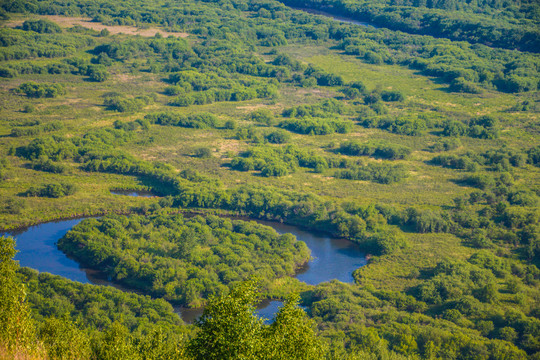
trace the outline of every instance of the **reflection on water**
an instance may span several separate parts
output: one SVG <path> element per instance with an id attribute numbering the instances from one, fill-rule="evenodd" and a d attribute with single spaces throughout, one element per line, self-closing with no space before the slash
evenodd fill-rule
<path id="1" fill-rule="evenodd" d="M 20 266 L 32 268 L 41 272 L 45 272 L 61 276 L 73 281 L 98 285 L 112 286 L 123 291 L 137 292 L 106 280 L 103 275 L 99 271 L 82 267 L 75 261 L 58 249 L 56 243 L 61 238 L 73 227 L 86 218 L 74 219 L 50 222 L 29 227 L 25 229 L 14 231 L 7 233 L 0 233 L 0 235 L 11 236 L 16 239 L 16 248 L 18 251 L 14 258 L 15 260 L 19 261 Z"/>
<path id="2" fill-rule="evenodd" d="M 77 262 L 69 258 L 57 248 L 56 242 L 61 238 L 74 226 L 84 219 L 72 219 L 68 220 L 52 222 L 36 225 L 20 231 L 15 231 L 2 235 L 12 235 L 16 240 L 16 247 L 18 252 L 15 256 L 15 260 L 18 260 L 20 265 L 32 268 L 40 271 L 62 276 L 71 280 L 83 283 L 90 283 L 91 281 L 85 270 L 81 268 Z M 91 272 L 90 278 L 96 272 Z"/>
<path id="3" fill-rule="evenodd" d="M 344 282 L 353 282 L 352 272 L 368 263 L 364 253 L 360 249 L 358 245 L 348 240 L 332 238 L 324 234 L 306 231 L 294 226 L 272 222 L 262 221 L 258 221 L 259 223 L 273 227 L 278 233 L 291 233 L 296 236 L 298 240 L 304 241 L 311 251 L 312 259 L 305 268 L 300 270 L 295 277 L 308 284 L 314 285 L 335 279 Z"/>
<path id="4" fill-rule="evenodd" d="M 153 197 L 155 196 L 152 192 L 143 190 L 139 191 L 131 190 L 111 190 L 110 193 L 114 195 L 119 195 L 137 197 Z"/>

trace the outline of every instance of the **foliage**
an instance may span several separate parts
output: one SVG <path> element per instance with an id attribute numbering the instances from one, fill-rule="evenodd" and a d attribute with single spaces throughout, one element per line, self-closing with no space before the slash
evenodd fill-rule
<path id="1" fill-rule="evenodd" d="M 367 165 L 344 170 L 339 170 L 333 175 L 337 178 L 353 180 L 357 180 L 372 181 L 383 184 L 390 184 L 401 181 L 407 177 L 406 169 L 401 165 L 394 165 L 386 163 L 368 163 Z"/>
<path id="2" fill-rule="evenodd" d="M 194 156 L 200 158 L 208 158 L 212 157 L 212 150 L 206 147 L 199 147 L 201 148 L 196 148 L 194 151 Z"/>
<path id="3" fill-rule="evenodd" d="M 298 242 L 289 234 L 279 235 L 267 227 L 237 220 L 220 219 L 214 216 L 185 219 L 180 215 L 156 214 L 147 218 L 135 215 L 128 217 L 110 216 L 99 219 L 88 219 L 76 226 L 58 243 L 60 248 L 86 265 L 101 270 L 113 280 L 169 300 L 192 306 L 201 305 L 209 296 L 222 294 L 228 285 L 243 280 L 256 273 L 263 275 L 269 280 L 281 276 L 293 274 L 296 268 L 307 260 L 309 252 L 304 243 Z M 141 263 L 142 259 L 148 259 L 145 263 Z"/>
<path id="4" fill-rule="evenodd" d="M 274 116 L 273 114 L 270 110 L 266 109 L 259 109 L 249 114 L 247 118 L 252 121 L 265 124 L 269 126 L 273 125 L 274 121 Z"/>
<path id="5" fill-rule="evenodd" d="M 461 145 L 461 141 L 457 138 L 450 138 L 446 139 L 442 138 L 444 139 L 439 139 L 433 144 L 429 146 L 428 150 L 432 152 L 437 152 L 454 150 L 460 147 Z"/>
<path id="6" fill-rule="evenodd" d="M 286 109 L 282 112 L 284 117 L 295 117 L 299 118 L 310 117 L 333 117 L 331 116 L 342 114 L 344 110 L 344 107 L 342 103 L 334 99 L 329 99 L 313 105 L 302 105 Z"/>
<path id="7" fill-rule="evenodd" d="M 340 133 L 342 134 L 350 132 L 352 128 L 352 123 L 347 120 L 322 118 L 313 118 L 305 117 L 300 119 L 293 119 L 285 120 L 280 123 L 280 127 L 284 128 L 290 131 L 302 134 L 311 135 L 325 135 L 335 133 Z"/>
<path id="8" fill-rule="evenodd" d="M 1 236 L 0 239 L 0 329 L 0 342 L 11 355 L 26 352 L 31 353 L 37 350 L 35 323 L 31 316 L 26 299 L 26 295 L 25 286 L 17 279 L 16 274 L 19 264 L 12 259 L 16 253 L 14 238 Z"/>
<path id="9" fill-rule="evenodd" d="M 15 91 L 19 93 L 24 93 L 27 97 L 32 98 L 52 98 L 60 96 L 65 94 L 65 88 L 60 84 L 40 84 L 33 82 L 27 82 L 20 85 Z"/>
<path id="10" fill-rule="evenodd" d="M 317 172 L 322 172 L 329 167 L 334 168 L 344 168 L 349 166 L 349 162 L 344 159 L 340 159 L 322 156 L 312 151 L 305 151 L 293 145 L 289 145 L 284 147 L 256 146 L 240 154 L 232 159 L 231 164 L 232 169 L 240 171 L 250 171 L 254 170 L 261 171 L 261 175 L 266 177 L 271 176 L 283 176 L 296 171 L 296 167 L 303 167 L 312 169 Z"/>
<path id="11" fill-rule="evenodd" d="M 10 136 L 14 137 L 31 136 L 39 135 L 41 133 L 46 133 L 60 130 L 64 128 L 63 122 L 54 121 L 46 124 L 41 125 L 37 124 L 37 126 L 12 128 Z"/>
<path id="12" fill-rule="evenodd" d="M 112 96 L 106 96 L 104 101 L 104 105 L 110 110 L 121 112 L 137 112 L 141 110 L 146 106 L 153 103 L 154 99 L 148 96 L 141 96 L 133 98 L 125 98 L 115 94 L 110 95 Z M 94 80 L 100 82 L 105 80 L 106 76 L 102 78 L 98 79 L 94 79 L 92 75 L 89 72 L 89 76 Z"/>
<path id="13" fill-rule="evenodd" d="M 377 128 L 386 130 L 393 133 L 412 136 L 420 136 L 424 134 L 428 127 L 428 125 L 425 120 L 419 117 L 409 118 L 405 117 L 391 118 L 380 118 L 374 117 L 361 120 L 361 124 L 366 127 L 371 128 Z"/>
<path id="14" fill-rule="evenodd" d="M 394 160 L 401 159 L 405 159 L 411 152 L 410 148 L 398 145 L 390 144 L 382 144 L 366 143 L 362 144 L 354 141 L 350 141 L 341 144 L 339 148 L 335 151 L 345 155 L 358 156 L 370 156 Z"/>
<path id="15" fill-rule="evenodd" d="M 41 19 L 39 20 L 28 20 L 24 21 L 22 25 L 22 29 L 26 31 L 33 31 L 39 33 L 58 33 L 62 32 L 61 28 L 53 22 L 48 20 Z"/>
<path id="16" fill-rule="evenodd" d="M 109 74 L 104 66 L 94 65 L 89 65 L 87 69 L 87 75 L 89 76 L 90 80 L 98 82 L 102 82 L 108 79 L 109 78 Z"/>
<path id="17" fill-rule="evenodd" d="M 32 169 L 40 171 L 50 172 L 51 173 L 63 173 L 66 171 L 67 167 L 64 165 L 60 163 L 56 163 L 54 162 L 50 159 L 45 156 L 43 156 L 33 161 L 31 164 Z"/>
<path id="18" fill-rule="evenodd" d="M 132 212 L 145 220 L 129 222 L 125 217 L 99 219 L 87 229 L 96 239 L 92 257 L 114 282 L 139 282 L 143 291 L 158 296 L 200 295 L 194 306 L 212 294 L 224 294 L 247 274 L 261 272 L 266 291 L 283 298 L 291 291 L 301 291 L 302 301 L 329 350 L 311 357 L 334 359 L 485 359 L 538 357 L 538 290 L 540 255 L 538 196 L 537 95 L 540 69 L 537 51 L 538 6 L 535 1 L 461 0 L 285 1 L 292 4 L 367 21 L 385 28 L 365 27 L 291 9 L 275 0 L 208 2 L 122 1 L 17 1 L 0 1 L 0 17 L 25 21 L 39 15 L 87 17 L 109 29 L 101 32 L 76 26 L 62 32 L 28 31 L 6 27 L 0 29 L 0 75 L 7 90 L 33 80 L 40 86 L 57 83 L 69 90 L 69 99 L 22 98 L 13 90 L 2 94 L 4 145 L 0 163 L 0 219 L 5 228 L 84 213 Z M 184 358 L 181 334 L 188 332 L 168 304 L 117 290 L 71 283 L 53 276 L 21 270 L 36 325 L 34 341 L 47 352 L 40 358 Z M 161 258 L 177 244 L 167 221 L 152 221 L 188 209 L 198 212 L 223 213 L 284 222 L 352 240 L 370 254 L 370 263 L 355 271 L 355 284 L 332 282 L 311 286 L 280 276 L 295 269 L 271 258 L 262 268 L 234 262 L 257 251 L 251 240 L 222 246 L 229 271 L 217 272 L 212 252 L 228 230 L 206 224 L 198 239 L 215 244 L 188 247 L 200 267 L 188 274 L 188 266 L 169 266 L 178 258 Z M 311 323 L 292 306 L 286 324 L 262 342 L 274 345 L 263 358 L 296 358 L 295 349 L 309 350 L 314 343 L 279 337 L 289 330 L 311 335 Z M 59 182 L 66 172 L 80 191 L 63 199 L 20 198 L 27 187 Z M 118 34 L 116 25 L 189 33 L 188 38 Z M 107 191 L 114 188 L 146 188 L 163 198 L 112 197 Z M 212 158 L 190 156 L 196 149 L 209 146 L 220 155 Z M 229 158 L 235 170 L 256 170 L 258 176 L 228 170 Z M 357 154 L 398 161 L 382 161 L 349 157 Z M 393 182 L 410 173 L 408 180 L 386 186 L 374 182 Z M 315 137 L 291 135 L 287 130 L 303 134 L 325 134 Z M 290 252 L 284 251 L 285 263 L 294 263 Z M 33 105 L 34 113 L 20 111 L 25 105 Z M 187 286 L 168 280 L 177 275 Z M 360 183 L 345 178 L 369 179 Z M 109 74 L 119 75 L 102 83 Z"/>
<path id="19" fill-rule="evenodd" d="M 185 116 L 180 113 L 168 112 L 164 112 L 162 113 L 154 113 L 146 115 L 145 119 L 153 123 L 165 126 L 178 126 L 183 127 L 204 129 L 207 128 L 216 128 L 218 125 L 218 120 L 216 116 L 210 113 L 202 113 Z"/>
<path id="20" fill-rule="evenodd" d="M 79 329 L 100 330 L 106 329 L 116 322 L 120 325 L 124 326 L 132 333 L 148 334 L 159 329 L 165 332 L 175 331 L 181 332 L 182 321 L 174 312 L 172 306 L 162 299 L 152 299 L 148 296 L 139 295 L 131 292 L 122 291 L 109 286 L 99 286 L 70 281 L 59 276 L 43 273 L 27 268 L 21 268 L 17 273 L 28 289 L 27 302 L 34 318 L 41 323 L 46 322 L 48 318 L 59 319 L 67 319 L 77 323 Z"/>
<path id="21" fill-rule="evenodd" d="M 74 185 L 66 183 L 52 183 L 50 184 L 46 184 L 40 187 L 30 187 L 24 194 L 24 196 L 29 197 L 41 197 L 58 198 L 75 194 L 76 188 Z"/>
<path id="22" fill-rule="evenodd" d="M 199 329 L 194 339 L 188 343 L 188 352 L 196 359 L 320 359 L 323 354 L 322 342 L 317 338 L 313 323 L 298 305 L 298 296 L 291 296 L 274 317 L 274 321 L 269 325 L 264 325 L 261 319 L 254 315 L 254 306 L 258 301 L 257 286 L 252 282 L 247 282 L 234 287 L 228 295 L 213 299 L 209 303 L 202 316 L 197 322 Z"/>
<path id="23" fill-rule="evenodd" d="M 499 137 L 499 132 L 497 120 L 489 116 L 482 116 L 484 117 L 474 118 L 466 123 L 454 120 L 448 120 L 443 123 L 443 136 L 468 136 L 476 138 L 492 139 Z"/>
<path id="24" fill-rule="evenodd" d="M 289 134 L 283 131 L 276 130 L 267 134 L 265 137 L 266 139 L 269 143 L 278 144 L 283 144 L 289 142 L 290 138 Z"/>

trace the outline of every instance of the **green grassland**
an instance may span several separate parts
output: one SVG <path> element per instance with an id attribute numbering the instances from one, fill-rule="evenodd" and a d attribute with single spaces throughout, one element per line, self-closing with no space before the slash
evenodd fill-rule
<path id="1" fill-rule="evenodd" d="M 497 90 L 490 82 L 477 82 L 478 93 L 454 92 L 452 83 L 396 61 L 373 64 L 340 48 L 339 40 L 295 38 L 280 43 L 279 36 L 269 37 L 280 45 L 260 44 L 267 38 L 261 35 L 247 45 L 237 38 L 216 32 L 216 40 L 193 25 L 182 25 L 173 30 L 191 32 L 186 40 L 151 38 L 121 34 L 100 35 L 97 31 L 62 33 L 93 42 L 62 56 L 32 57 L 2 61 L 0 67 L 10 69 L 29 65 L 44 68 L 77 58 L 86 63 L 98 61 L 97 46 L 157 42 L 133 55 L 120 55 L 104 67 L 109 77 L 104 81 L 91 81 L 86 73 L 19 73 L 11 77 L 0 77 L 0 158 L 0 229 L 12 229 L 57 219 L 95 215 L 195 211 L 276 219 L 316 230 L 331 225 L 326 231 L 356 241 L 372 255 L 368 265 L 354 272 L 355 284 L 329 283 L 311 287 L 286 277 L 265 281 L 264 293 L 274 298 L 286 298 L 289 293 L 298 291 L 324 338 L 335 347 L 329 358 L 343 358 L 348 350 L 390 359 L 388 351 L 411 358 L 467 358 L 448 355 L 447 349 L 482 349 L 490 360 L 503 347 L 516 358 L 539 357 L 539 284 L 538 260 L 540 255 L 539 223 L 540 169 L 529 151 L 539 145 L 540 97 L 538 90 L 509 93 Z M 274 154 L 291 146 L 301 152 L 346 163 L 345 170 L 400 165 L 404 176 L 399 181 L 351 180 L 337 175 L 338 167 L 311 168 L 283 160 L 290 169 L 281 176 L 264 176 L 264 170 L 239 171 L 232 160 L 256 148 Z M 272 95 L 216 101 L 200 105 L 172 106 L 174 96 L 166 94 L 172 83 L 170 75 L 187 70 L 216 76 L 214 86 L 237 92 L 256 87 L 275 86 L 278 91 Z M 313 106 L 336 98 L 342 110 L 319 117 L 326 123 L 335 118 L 352 122 L 351 130 L 320 135 L 284 130 L 285 110 L 302 105 Z M 299 196 L 321 216 L 296 216 L 248 208 L 248 201 L 235 207 L 224 201 L 200 205 L 204 196 L 229 198 L 239 189 L 255 189 L 282 196 L 294 210 Z M 46 138 L 69 143 L 79 152 L 54 160 L 65 168 L 61 174 L 35 170 L 37 160 L 23 154 L 35 140 Z M 496 120 L 497 136 L 460 135 L 457 147 L 444 152 L 430 149 L 445 139 L 446 120 L 465 124 L 484 115 Z M 402 146 L 411 150 L 404 159 L 390 160 L 374 156 L 344 156 L 335 150 L 346 141 Z M 260 66 L 285 71 L 273 63 L 280 53 L 300 65 L 286 65 L 289 76 L 256 76 L 252 70 L 224 70 L 226 66 L 212 65 L 234 55 L 241 59 L 248 53 Z M 416 136 L 364 124 L 370 120 L 420 119 L 427 126 Z M 16 90 L 28 82 L 63 85 L 66 94 L 51 98 L 31 98 Z M 216 8 L 230 15 L 223 23 L 237 20 L 260 32 L 275 20 L 256 16 L 256 12 Z M 154 113 L 172 113 L 188 122 L 196 115 L 213 116 L 212 125 L 180 126 L 149 121 Z M 309 68 L 341 78 L 341 84 L 300 86 L 294 75 L 307 79 Z M 26 196 L 31 188 L 64 183 L 75 189 L 68 196 Z M 476 160 L 475 170 L 438 166 L 432 160 L 440 154 Z M 149 172 L 105 168 L 109 158 L 125 158 Z M 501 149 L 520 155 L 519 165 L 510 165 L 507 160 L 477 160 Z M 108 98 L 142 102 L 129 111 L 115 111 L 105 104 Z M 112 195 L 112 189 L 149 190 L 160 196 L 145 198 Z M 470 297 L 481 304 L 480 313 L 448 312 Z M 271 144 L 264 137 L 277 129 L 289 135 L 286 144 Z M 357 233 L 338 227 L 339 218 L 363 223 L 363 229 Z M 369 101 L 369 95 L 379 96 L 385 92 L 401 93 L 402 101 Z M 357 81 L 366 86 L 361 96 L 347 98 L 345 90 Z M 267 124 L 253 120 L 252 113 L 266 109 L 275 119 Z M 538 55 L 507 51 L 504 55 L 538 63 Z M 465 178 L 478 175 L 492 179 L 490 185 L 475 185 Z M 184 48 L 181 55 L 166 53 L 164 48 L 177 41 Z M 102 161 L 100 170 L 87 170 L 92 156 Z M 289 12 L 283 9 L 283 25 L 293 27 Z M 378 341 L 368 342 L 369 328 L 376 328 Z M 180 83 L 193 98 L 202 92 Z M 35 16 L 16 14 L 14 20 L 29 20 Z M 381 245 L 387 238 L 396 239 L 396 246 Z M 440 299 L 428 291 L 439 284 Z M 242 129 L 256 134 L 250 138 L 239 136 Z M 89 140 L 108 133 L 112 140 Z M 231 53 L 219 54 L 219 41 Z M 186 199 L 193 191 L 195 200 L 187 205 Z M 412 334 L 411 339 L 399 338 L 400 333 Z M 125 130 L 121 124 L 141 124 Z M 308 24 L 322 25 L 309 16 Z M 522 192 L 529 198 L 521 202 L 518 197 Z M 490 321 L 492 330 L 481 330 Z M 328 31 L 332 21 L 322 22 Z M 216 46 L 215 54 L 204 47 Z M 485 288 L 493 283 L 494 293 Z M 437 335 L 425 335 L 435 328 Z M 527 75 L 537 80 L 538 73 Z M 484 255 L 488 260 L 474 260 Z"/>
<path id="2" fill-rule="evenodd" d="M 455 197 L 470 191 L 451 182 L 456 176 L 456 171 L 424 164 L 434 155 L 425 149 L 438 138 L 430 134 L 420 137 L 392 134 L 382 130 L 364 128 L 355 124 L 352 133 L 315 136 L 292 134 L 291 143 L 324 154 L 326 146 L 348 140 L 381 140 L 405 145 L 413 149 L 411 157 L 405 161 L 410 175 L 403 183 L 388 185 L 335 179 L 328 173 L 317 174 L 302 170 L 278 179 L 258 177 L 253 174 L 232 171 L 226 167 L 229 153 L 237 153 L 250 146 L 244 141 L 234 139 L 235 130 L 204 130 L 153 126 L 144 137 L 154 140 L 149 147 L 142 134 L 139 139 L 123 146 L 124 150 L 144 160 L 158 160 L 172 165 L 179 170 L 190 168 L 218 178 L 227 186 L 241 184 L 276 185 L 294 190 L 305 190 L 326 196 L 341 198 L 353 198 L 364 203 L 381 202 L 408 205 L 440 206 L 447 204 Z M 304 63 L 314 65 L 342 76 L 346 82 L 361 79 L 368 89 L 391 89 L 403 92 L 406 98 L 403 103 L 387 104 L 389 114 L 426 114 L 444 118 L 471 117 L 482 114 L 492 114 L 502 117 L 502 137 L 495 141 L 465 138 L 456 153 L 465 150 L 478 151 L 497 148 L 503 144 L 511 148 L 528 149 L 535 134 L 523 128 L 526 123 L 538 123 L 538 115 L 531 113 L 524 114 L 507 112 L 509 108 L 531 95 L 513 95 L 492 91 L 479 95 L 452 93 L 432 79 L 395 65 L 368 65 L 357 59 L 320 46 L 303 46 L 300 55 L 298 48 L 286 47 L 281 50 Z M 157 74 L 150 74 L 139 71 L 135 74 L 121 73 L 119 68 L 106 83 L 87 82 L 76 75 L 39 75 L 39 81 L 67 84 L 68 95 L 44 102 L 37 99 L 28 99 L 10 92 L 19 84 L 37 77 L 27 75 L 11 80 L 3 79 L 4 104 L 2 128 L 4 133 L 4 150 L 28 142 L 32 137 L 10 138 L 9 133 L 15 124 L 22 124 L 37 118 L 44 123 L 60 121 L 65 125 L 64 129 L 54 132 L 55 135 L 76 136 L 96 127 L 111 126 L 115 120 L 130 121 L 144 117 L 146 113 L 169 109 L 166 105 L 167 97 L 160 94 L 166 86 Z M 268 108 L 279 117 L 280 111 L 294 104 L 312 103 L 332 95 L 339 96 L 338 89 L 299 89 L 285 86 L 277 99 L 203 105 L 179 110 L 188 113 L 209 112 L 217 115 L 222 122 L 233 118 L 241 127 L 251 123 L 244 118 L 251 109 Z M 112 91 L 119 92 L 128 96 L 158 94 L 157 102 L 139 112 L 124 114 L 106 110 L 99 95 Z M 108 176 L 95 174 L 91 181 L 77 179 L 82 173 L 73 167 L 73 182 L 83 187 L 85 193 L 96 202 L 106 201 L 108 207 L 127 200 L 116 197 L 105 197 L 102 189 L 120 185 Z M 14 157 L 13 180 L 5 183 L 10 189 L 2 188 L 5 197 L 20 193 L 30 184 L 36 181 L 31 175 L 39 176 L 42 182 L 49 179 L 33 171 L 20 172 L 23 162 Z M 533 166 L 516 170 L 520 183 L 533 185 L 539 173 Z M 199 159 L 191 156 L 196 147 L 209 147 L 212 151 L 212 159 Z M 34 104 L 37 110 L 27 115 L 19 111 L 28 103 Z M 83 203 L 66 201 L 79 208 L 70 209 L 76 214 L 86 207 L 88 199 Z M 31 205 L 34 218 L 44 207 Z M 528 176 L 519 176 L 522 170 Z M 52 175 L 49 180 L 58 180 Z M 95 192 L 90 189 L 100 186 Z"/>

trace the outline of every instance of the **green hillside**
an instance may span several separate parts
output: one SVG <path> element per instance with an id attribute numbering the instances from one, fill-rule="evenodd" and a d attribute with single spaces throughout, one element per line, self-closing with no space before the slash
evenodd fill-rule
<path id="1" fill-rule="evenodd" d="M 7 231 L 61 219 L 90 216 L 57 241 L 60 250 L 118 286 L 86 285 L 23 267 L 12 260 L 16 246 L 6 235 L 0 242 L 0 359 L 540 359 L 540 168 L 540 104 L 539 7 L 535 1 L 276 1 L 272 0 L 174 1 L 6 1 L 0 2 L 0 229 Z M 302 242 L 246 220 L 268 220 L 354 242 L 368 255 L 368 264 L 355 270 L 352 283 L 333 281 L 309 286 L 293 276 L 311 256 Z M 265 324 L 253 313 L 261 298 L 285 301 L 272 324 Z M 199 322 L 186 325 L 170 305 L 206 309 Z M 150 197 L 120 196 L 110 191 L 146 192 Z M 348 20 L 369 22 L 372 26 L 356 25 Z"/>

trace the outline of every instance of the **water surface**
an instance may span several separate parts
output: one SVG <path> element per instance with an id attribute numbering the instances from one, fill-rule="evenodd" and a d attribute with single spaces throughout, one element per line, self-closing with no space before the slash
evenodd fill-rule
<path id="1" fill-rule="evenodd" d="M 144 190 L 136 191 L 138 190 L 111 190 L 110 193 L 114 195 L 130 196 L 135 197 L 153 197 L 155 196 L 152 192 Z"/>
<path id="2" fill-rule="evenodd" d="M 274 222 L 262 221 L 256 221 L 262 224 L 273 227 L 278 233 L 290 233 L 296 236 L 298 240 L 304 241 L 311 251 L 312 260 L 302 269 L 297 273 L 296 278 L 310 285 L 314 285 L 335 279 L 345 283 L 354 281 L 353 272 L 357 269 L 367 264 L 367 260 L 365 255 L 360 249 L 358 245 L 348 240 L 333 238 L 323 233 L 317 233 L 313 231 L 304 230 L 298 227 Z"/>
<path id="3" fill-rule="evenodd" d="M 297 10 L 303 11 L 314 15 L 320 15 L 326 17 L 331 18 L 337 21 L 368 27 L 370 26 L 374 28 L 379 28 L 370 22 L 365 22 L 354 20 L 354 19 L 341 16 L 337 15 L 330 14 L 330 13 L 318 10 L 306 8 L 290 7 L 291 8 Z"/>
<path id="4" fill-rule="evenodd" d="M 18 251 L 14 259 L 18 261 L 21 266 L 32 268 L 36 270 L 62 276 L 71 280 L 83 283 L 92 283 L 91 279 L 92 275 L 87 273 L 88 270 L 81 268 L 77 262 L 69 258 L 57 248 L 56 242 L 66 234 L 70 229 L 84 219 L 75 219 L 58 221 L 45 223 L 29 227 L 25 229 L 2 234 L 13 236 L 16 240 L 16 248 Z"/>

